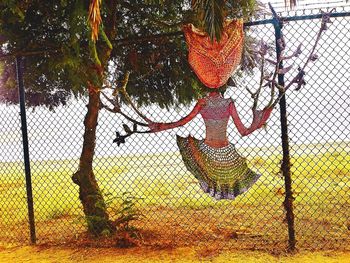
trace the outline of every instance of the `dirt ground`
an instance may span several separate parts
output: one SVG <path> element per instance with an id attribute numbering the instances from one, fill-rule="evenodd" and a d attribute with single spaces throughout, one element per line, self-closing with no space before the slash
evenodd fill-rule
<path id="1" fill-rule="evenodd" d="M 313 252 L 303 252 L 292 255 L 285 254 L 276 256 L 260 251 L 222 251 L 218 254 L 214 254 L 204 257 L 201 256 L 202 253 L 196 248 L 192 247 L 169 249 L 152 249 L 139 247 L 126 249 L 110 248 L 81 248 L 40 246 L 23 246 L 25 247 L 0 248 L 0 262 L 10 263 L 15 262 L 44 263 L 48 262 L 52 263 L 57 262 L 61 263 L 76 262 L 246 262 L 291 262 L 296 263 L 300 262 L 304 263 L 309 262 L 349 262 L 350 252 L 335 252 L 331 251 Z"/>

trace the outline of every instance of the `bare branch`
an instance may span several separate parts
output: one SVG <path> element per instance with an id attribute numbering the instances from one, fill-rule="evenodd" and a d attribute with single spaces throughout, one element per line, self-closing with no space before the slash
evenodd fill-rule
<path id="1" fill-rule="evenodd" d="M 117 113 L 121 115 L 129 121 L 133 123 L 144 127 L 148 127 L 148 124 L 140 122 L 127 115 L 124 113 L 119 109 L 119 110 L 115 108 L 111 108 L 107 106 L 101 102 L 101 108 L 103 108 L 110 112 L 115 113 Z"/>
<path id="2" fill-rule="evenodd" d="M 262 56 L 261 69 L 261 73 L 259 87 L 255 94 L 254 93 L 254 97 L 253 108 L 252 106 L 253 111 L 257 108 L 259 96 L 263 85 L 264 78 L 264 74 L 265 56 L 267 52 L 265 52 L 264 52 Z M 267 49 L 265 50 L 267 51 Z"/>
<path id="3" fill-rule="evenodd" d="M 301 52 L 301 45 L 299 45 L 295 51 L 291 55 L 287 56 L 283 56 L 283 52 L 285 48 L 285 42 L 283 38 L 279 39 L 277 42 L 281 50 L 281 55 L 277 58 L 277 62 L 266 58 L 265 60 L 274 65 L 275 69 L 271 76 L 267 76 L 261 77 L 266 83 L 262 86 L 271 88 L 271 98 L 269 102 L 267 107 L 274 107 L 284 95 L 286 91 L 294 84 L 298 84 L 296 90 L 298 90 L 306 84 L 304 77 L 305 75 L 305 69 L 310 61 L 314 61 L 318 59 L 318 55 L 314 53 L 322 34 L 327 28 L 327 24 L 332 22 L 330 20 L 330 14 L 335 10 L 333 9 L 328 13 L 321 12 L 323 15 L 320 29 L 318 33 L 314 44 L 308 56 L 306 61 L 303 66 L 298 68 L 298 72 L 296 76 L 288 83 L 283 86 L 279 85 L 275 78 L 280 74 L 284 74 L 288 72 L 292 69 L 292 65 L 285 68 L 279 69 L 279 66 L 282 61 L 295 57 L 299 56 Z M 276 87 L 279 91 L 279 95 L 274 101 L 275 91 Z"/>
<path id="4" fill-rule="evenodd" d="M 301 48 L 302 44 L 299 44 L 299 46 L 297 48 L 291 55 L 283 57 L 282 60 L 285 60 L 290 59 L 294 57 L 297 57 L 302 53 Z"/>
<path id="5" fill-rule="evenodd" d="M 130 72 L 127 72 L 125 77 L 122 83 L 123 83 L 122 87 L 119 90 L 125 98 L 127 102 L 139 116 L 147 122 L 151 122 L 150 119 L 149 119 L 139 111 L 137 107 L 135 106 L 126 90 L 126 88 L 129 78 Z"/>
<path id="6" fill-rule="evenodd" d="M 290 71 L 293 67 L 293 65 L 290 65 L 290 66 L 283 68 L 282 68 L 278 70 L 278 74 L 285 74 Z"/>
<path id="7" fill-rule="evenodd" d="M 268 58 L 265 58 L 266 61 L 274 65 L 278 64 L 277 63 L 277 62 Z"/>

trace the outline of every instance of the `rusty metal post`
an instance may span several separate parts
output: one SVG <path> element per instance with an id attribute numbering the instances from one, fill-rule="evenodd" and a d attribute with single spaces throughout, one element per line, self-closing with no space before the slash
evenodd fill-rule
<path id="1" fill-rule="evenodd" d="M 283 155 L 282 166 L 281 168 L 285 183 L 285 194 L 284 207 L 286 211 L 286 218 L 288 226 L 288 233 L 289 237 L 288 244 L 288 251 L 294 251 L 296 247 L 296 242 L 294 222 L 293 201 L 294 199 L 292 189 L 292 183 L 290 167 L 289 139 L 288 132 L 288 125 L 286 105 L 286 99 L 283 95 L 279 103 L 280 107 L 280 112 L 281 134 Z M 279 58 L 281 54 L 281 47 L 279 43 L 282 38 L 282 30 L 283 25 L 272 6 L 270 4 L 270 8 L 274 16 L 273 23 L 275 31 L 275 35 L 276 51 L 277 58 Z M 278 84 L 284 87 L 284 74 L 278 74 Z M 283 62 L 281 61 L 278 68 L 283 69 Z"/>

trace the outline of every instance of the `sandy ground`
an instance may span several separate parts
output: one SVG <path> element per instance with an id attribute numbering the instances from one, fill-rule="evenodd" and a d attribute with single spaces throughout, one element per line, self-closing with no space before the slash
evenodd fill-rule
<path id="1" fill-rule="evenodd" d="M 201 257 L 201 253 L 195 248 L 188 247 L 186 248 L 166 249 L 154 250 L 156 249 L 138 248 L 123 249 L 111 248 L 74 248 L 66 247 L 30 246 L 6 248 L 0 248 L 0 262 L 4 262 L 8 263 L 15 262 L 31 262 L 35 263 L 54 262 L 60 263 L 73 262 L 249 262 L 291 262 L 296 263 L 300 262 L 304 263 L 309 262 L 349 262 L 350 252 L 335 252 L 331 251 L 315 252 L 303 252 L 292 255 L 283 255 L 275 256 L 264 252 L 256 251 L 222 251 L 221 253 L 203 257 Z"/>

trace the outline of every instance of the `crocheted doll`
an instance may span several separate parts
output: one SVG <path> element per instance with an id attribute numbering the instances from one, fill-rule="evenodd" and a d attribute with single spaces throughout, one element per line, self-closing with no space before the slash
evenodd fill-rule
<path id="1" fill-rule="evenodd" d="M 300 45 L 294 53 L 288 56 L 284 55 L 284 41 L 281 37 L 278 42 L 282 51 L 280 55 L 275 61 L 265 58 L 267 54 L 267 45 L 262 43 L 260 49 L 257 53 L 261 58 L 261 80 L 258 89 L 254 92 L 249 91 L 254 101 L 252 109 L 253 117 L 252 124 L 247 128 L 243 125 L 238 114 L 233 100 L 223 98 L 217 88 L 225 84 L 240 63 L 243 41 L 243 25 L 242 20 L 226 21 L 223 36 L 219 42 L 210 40 L 209 36 L 192 25 L 187 25 L 183 28 L 189 48 L 189 63 L 200 80 L 207 86 L 213 90 L 204 98 L 199 100 L 191 112 L 185 117 L 173 123 L 157 123 L 150 120 L 139 111 L 132 102 L 126 91 L 126 86 L 129 74 L 127 73 L 123 86 L 119 89 L 115 89 L 114 94 L 122 93 L 135 111 L 146 123 L 142 123 L 133 119 L 122 112 L 118 100 L 108 100 L 115 105 L 113 109 L 103 106 L 110 111 L 122 114 L 128 120 L 134 123 L 133 131 L 124 124 L 125 136 L 117 132 L 115 141 L 118 145 L 125 142 L 125 138 L 135 133 L 142 133 L 157 132 L 181 126 L 189 122 L 198 114 L 202 116 L 206 129 L 205 139 L 199 140 L 190 136 L 185 139 L 177 135 L 177 143 L 186 167 L 198 180 L 203 191 L 218 199 L 232 199 L 246 191 L 259 179 L 259 175 L 249 169 L 245 159 L 237 153 L 234 145 L 227 140 L 227 127 L 230 116 L 231 117 L 240 134 L 245 136 L 262 127 L 266 122 L 275 106 L 288 88 L 297 83 L 297 90 L 306 83 L 304 79 L 305 74 L 304 70 L 310 61 L 314 61 L 318 58 L 314 51 L 321 37 L 321 33 L 327 29 L 326 24 L 330 22 L 329 13 L 324 13 L 322 17 L 322 23 L 313 48 L 304 65 L 298 68 L 297 74 L 290 82 L 281 87 L 276 80 L 276 76 L 287 73 L 292 67 L 280 68 L 282 61 L 298 56 L 301 52 Z M 271 95 L 270 101 L 263 110 L 257 110 L 257 103 L 262 87 L 269 87 Z M 264 75 L 264 61 L 271 62 L 275 69 L 269 76 Z M 137 131 L 137 125 L 149 127 L 149 131 Z M 279 95 L 274 100 L 275 88 L 279 90 Z"/>
<path id="2" fill-rule="evenodd" d="M 191 136 L 184 138 L 177 136 L 177 143 L 186 167 L 198 180 L 203 191 L 218 199 L 233 199 L 238 195 L 246 191 L 257 181 L 260 176 L 248 168 L 245 158 L 241 157 L 237 152 L 234 145 L 227 140 L 227 125 L 231 116 L 240 134 L 244 136 L 263 126 L 271 113 L 272 107 L 259 111 L 253 110 L 253 122 L 248 129 L 242 124 L 232 99 L 225 99 L 218 91 L 212 91 L 207 97 L 200 99 L 190 114 L 179 121 L 172 123 L 160 123 L 148 122 L 152 133 L 177 127 L 185 124 L 191 120 L 198 114 L 202 116 L 206 129 L 206 136 L 204 140 L 199 140 Z M 198 30 L 192 25 L 187 25 L 183 27 L 189 50 L 189 63 L 201 82 L 210 88 L 215 89 L 225 84 L 240 62 L 243 43 L 243 20 L 232 20 L 225 23 L 223 36 L 219 42 L 210 40 L 207 34 Z"/>
<path id="3" fill-rule="evenodd" d="M 199 100 L 189 115 L 179 121 L 172 123 L 159 123 L 149 122 L 149 126 L 152 132 L 156 132 L 181 126 L 192 120 L 197 114 L 201 115 L 204 121 L 206 129 L 206 136 L 204 140 L 199 140 L 191 136 L 184 138 L 177 136 L 177 143 L 184 162 L 186 167 L 198 180 L 203 191 L 218 199 L 233 199 L 238 195 L 246 191 L 257 181 L 260 176 L 248 168 L 245 158 L 241 157 L 237 152 L 234 145 L 228 141 L 227 134 L 227 124 L 231 116 L 240 134 L 244 136 L 249 134 L 263 126 L 271 113 L 273 107 L 267 108 L 262 111 L 257 110 L 253 112 L 253 121 L 250 127 L 246 128 L 242 123 L 237 112 L 235 105 L 232 99 L 226 99 L 222 97 L 221 93 L 214 91 L 204 98 Z"/>

